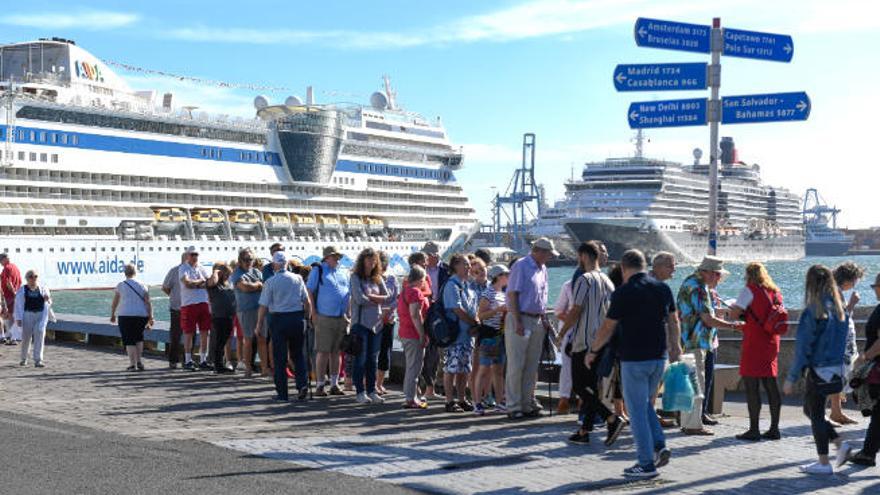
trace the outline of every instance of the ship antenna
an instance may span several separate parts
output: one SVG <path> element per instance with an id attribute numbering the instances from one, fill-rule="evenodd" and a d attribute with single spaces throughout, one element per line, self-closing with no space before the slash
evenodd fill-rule
<path id="1" fill-rule="evenodd" d="M 644 157 L 644 137 L 642 129 L 638 129 L 636 135 L 632 141 L 635 145 L 635 157 L 640 159 Z"/>
<path id="2" fill-rule="evenodd" d="M 388 104 L 388 109 L 393 110 L 397 110 L 396 101 L 396 92 L 392 89 L 390 77 L 387 75 L 383 75 L 383 79 L 386 96 Z"/>

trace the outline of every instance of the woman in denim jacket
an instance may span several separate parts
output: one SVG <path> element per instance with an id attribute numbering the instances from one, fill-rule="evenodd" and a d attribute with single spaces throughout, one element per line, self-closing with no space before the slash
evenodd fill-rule
<path id="1" fill-rule="evenodd" d="M 811 422 L 812 431 L 818 454 L 818 462 L 800 467 L 801 471 L 810 474 L 833 474 L 833 469 L 828 460 L 829 443 L 833 442 L 837 448 L 837 464 L 841 467 L 849 455 L 851 448 L 847 442 L 843 442 L 832 426 L 825 418 L 825 406 L 828 395 L 841 392 L 845 378 L 845 359 L 849 328 L 849 316 L 844 308 L 840 293 L 830 269 L 821 265 L 814 265 L 807 271 L 805 293 L 805 307 L 798 324 L 795 359 L 784 385 L 784 391 L 787 395 L 792 393 L 794 385 L 806 371 L 805 382 L 804 411 Z M 830 383 L 839 383 L 840 387 L 826 386 Z"/>

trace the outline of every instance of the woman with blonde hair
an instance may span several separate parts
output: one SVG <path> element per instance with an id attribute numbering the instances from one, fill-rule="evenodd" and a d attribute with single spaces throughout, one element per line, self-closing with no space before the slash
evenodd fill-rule
<path id="1" fill-rule="evenodd" d="M 805 306 L 798 324 L 795 358 L 784 385 L 784 391 L 787 396 L 793 392 L 794 384 L 805 374 L 804 412 L 811 421 L 811 427 L 818 454 L 818 462 L 799 467 L 803 473 L 831 475 L 834 471 L 828 460 L 829 443 L 834 443 L 838 449 L 836 459 L 838 467 L 845 463 L 851 451 L 851 446 L 842 440 L 825 416 L 825 406 L 828 396 L 841 393 L 845 378 L 845 357 L 849 328 L 849 314 L 845 311 L 841 295 L 830 269 L 822 265 L 814 265 L 807 271 L 805 289 Z"/>
<path id="2" fill-rule="evenodd" d="M 745 286 L 740 293 L 730 312 L 730 319 L 736 320 L 745 315 L 741 348 L 740 372 L 746 391 L 750 425 L 746 432 L 736 436 L 739 440 L 756 441 L 763 439 L 780 440 L 779 423 L 781 408 L 781 399 L 777 380 L 780 337 L 787 329 L 787 325 L 780 325 L 778 331 L 768 332 L 764 324 L 771 316 L 774 306 L 783 306 L 782 293 L 773 281 L 764 265 L 757 262 L 747 264 L 745 271 Z M 762 434 L 759 429 L 761 402 L 760 389 L 762 385 L 768 397 L 771 420 L 770 428 Z"/>

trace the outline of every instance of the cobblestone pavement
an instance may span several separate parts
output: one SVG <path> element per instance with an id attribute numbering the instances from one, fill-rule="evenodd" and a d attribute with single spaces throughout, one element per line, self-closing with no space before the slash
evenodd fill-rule
<path id="1" fill-rule="evenodd" d="M 208 442 L 245 453 L 288 461 L 307 468 L 325 470 L 378 480 L 432 493 L 514 494 L 519 493 L 559 494 L 601 492 L 637 493 L 782 494 L 820 493 L 837 494 L 880 494 L 880 470 L 847 467 L 829 478 L 800 475 L 796 467 L 815 459 L 808 423 L 794 401 L 783 409 L 783 441 L 745 444 L 733 437 L 744 429 L 746 413 L 742 403 L 728 402 L 714 437 L 686 437 L 674 430 L 667 430 L 673 460 L 657 480 L 626 481 L 620 472 L 635 461 L 631 435 L 626 429 L 615 447 L 606 450 L 601 443 L 603 431 L 596 432 L 590 446 L 573 446 L 564 441 L 574 428 L 574 415 L 511 423 L 497 414 L 484 417 L 446 414 L 438 402 L 426 411 L 402 411 L 400 394 L 392 394 L 384 406 L 363 406 L 355 404 L 352 396 L 280 405 L 269 402 L 273 387 L 268 380 L 168 370 L 162 359 L 147 359 L 148 372 L 124 373 L 127 362 L 119 351 L 76 345 L 48 345 L 46 352 L 47 369 L 19 368 L 16 348 L 0 347 L 0 410 L 114 432 L 155 441 L 190 439 Z M 867 423 L 841 430 L 844 437 L 860 443 Z"/>

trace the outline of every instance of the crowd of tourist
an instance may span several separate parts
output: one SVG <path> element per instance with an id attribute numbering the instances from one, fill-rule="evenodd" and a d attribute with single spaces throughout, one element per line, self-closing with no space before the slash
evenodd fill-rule
<path id="1" fill-rule="evenodd" d="M 729 276 L 721 259 L 707 255 L 674 293 L 669 284 L 677 265 L 671 253 L 655 253 L 650 264 L 639 250 L 625 251 L 615 265 L 608 267 L 608 252 L 599 240 L 578 246 L 578 266 L 563 286 L 555 305 L 556 327 L 548 316 L 549 282 L 547 264 L 557 253 L 552 242 L 544 237 L 532 242 L 530 253 L 508 264 L 496 263 L 487 251 L 453 255 L 444 263 L 437 243 L 429 242 L 408 257 L 409 273 L 400 279 L 390 272 L 388 254 L 368 247 L 360 252 L 350 271 L 341 266 L 342 254 L 331 245 L 324 248 L 322 261 L 309 267 L 287 257 L 283 244 L 272 245 L 266 265 L 250 249 L 242 249 L 234 262 L 201 265 L 196 247 L 187 248 L 179 265 L 170 269 L 161 288 L 169 297 L 170 320 L 169 367 L 229 374 L 242 364 L 245 376 L 273 376 L 276 402 L 289 402 L 288 382 L 293 377 L 297 400 L 353 394 L 359 404 L 384 404 L 395 333 L 404 349 L 403 408 L 423 411 L 439 399 L 447 413 L 504 414 L 512 420 L 541 416 L 544 408 L 535 393 L 541 361 L 549 361 L 554 349 L 561 355 L 558 411 L 578 411 L 577 428 L 568 441 L 585 445 L 596 427 L 605 427 L 604 445 L 611 446 L 628 425 L 635 441 L 637 462 L 623 473 L 630 477 L 652 477 L 672 459 L 663 429 L 678 425 L 684 435 L 712 435 L 711 395 L 720 329 L 742 333 L 739 368 L 746 393 L 749 427 L 735 438 L 746 442 L 779 440 L 782 397 L 778 386 L 780 339 L 789 327 L 781 291 L 763 263 L 749 263 L 736 301 L 723 301 L 716 289 Z M 873 465 L 880 445 L 880 364 L 880 338 L 880 305 L 866 324 L 866 344 L 861 353 L 857 347 L 853 311 L 860 298 L 855 291 L 847 302 L 843 296 L 865 276 L 864 270 L 850 261 L 833 269 L 815 264 L 806 273 L 804 307 L 798 323 L 794 360 L 784 376 L 783 392 L 789 395 L 803 378 L 804 412 L 810 422 L 818 459 L 800 469 L 809 474 L 832 474 L 828 445 L 836 446 L 836 464 Z M 24 279 L 6 255 L 0 254 L 4 342 L 21 345 L 21 365 L 25 367 L 32 342 L 34 366 L 42 367 L 45 330 L 51 316 L 51 295 L 31 269 Z M 129 264 L 114 294 L 110 319 L 117 323 L 128 358 L 128 372 L 143 371 L 143 332 L 153 324 L 153 308 L 147 287 L 136 279 L 136 268 Z M 690 366 L 695 388 L 691 407 L 672 412 L 656 408 L 667 366 L 680 361 Z M 856 453 L 835 429 L 853 422 L 840 408 L 846 393 L 852 393 L 864 415 L 871 418 L 863 448 Z M 759 430 L 763 388 L 770 409 L 769 429 Z M 872 287 L 880 300 L 880 274 Z"/>

